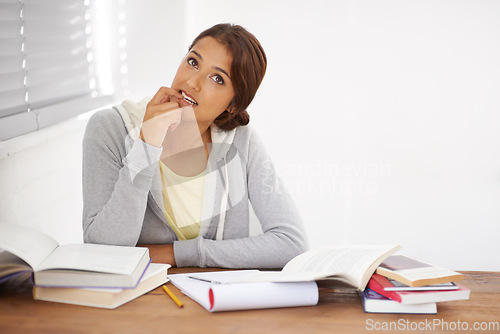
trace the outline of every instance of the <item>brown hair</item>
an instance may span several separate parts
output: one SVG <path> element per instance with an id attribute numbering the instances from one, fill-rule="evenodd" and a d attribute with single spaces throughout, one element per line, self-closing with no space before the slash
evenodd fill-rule
<path id="1" fill-rule="evenodd" d="M 223 130 L 229 131 L 239 126 L 248 125 L 250 116 L 246 110 L 253 99 L 261 83 L 266 71 L 267 63 L 266 55 L 260 43 L 255 36 L 239 25 L 226 24 L 218 24 L 202 32 L 192 43 L 189 49 L 191 50 L 198 41 L 205 37 L 213 37 L 220 43 L 226 47 L 233 57 L 230 72 L 235 95 L 228 108 L 232 108 L 232 112 L 226 110 L 215 119 L 214 123 Z"/>

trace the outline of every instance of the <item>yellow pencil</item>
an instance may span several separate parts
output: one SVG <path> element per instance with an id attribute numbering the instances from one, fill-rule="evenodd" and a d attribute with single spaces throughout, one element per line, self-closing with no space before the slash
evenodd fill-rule
<path id="1" fill-rule="evenodd" d="M 178 307 L 182 308 L 183 306 L 182 302 L 173 294 L 173 292 L 164 285 L 162 286 L 164 290 L 169 296 L 177 305 Z"/>

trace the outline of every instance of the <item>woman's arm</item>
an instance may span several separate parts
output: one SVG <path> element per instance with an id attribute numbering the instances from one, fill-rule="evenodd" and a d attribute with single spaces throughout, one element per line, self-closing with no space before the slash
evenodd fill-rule
<path id="1" fill-rule="evenodd" d="M 263 234 L 256 236 L 236 239 L 214 240 L 205 239 L 201 237 L 186 241 L 175 241 L 174 246 L 176 261 L 179 266 L 223 267 L 236 268 L 282 268 L 289 260 L 307 250 L 307 241 L 301 218 L 292 199 L 275 173 L 274 167 L 267 153 L 256 135 L 252 133 L 249 138 L 245 138 L 248 142 L 247 152 L 243 154 L 248 158 L 246 165 L 247 171 L 248 197 L 262 226 Z M 225 225 L 237 224 L 243 228 L 242 224 L 247 224 L 247 218 L 240 211 L 240 216 L 234 212 L 227 212 Z"/>
<path id="2" fill-rule="evenodd" d="M 145 247 L 149 248 L 149 252 L 152 262 L 157 263 L 166 263 L 176 267 L 176 264 L 173 249 L 173 244 L 166 244 L 168 245 L 160 244 L 147 244 L 145 245 L 137 245 L 140 247 Z"/>
<path id="3" fill-rule="evenodd" d="M 138 139 L 127 154 L 125 141 L 128 134 L 117 110 L 111 109 L 95 113 L 88 122 L 83 142 L 83 223 L 84 241 L 88 243 L 96 243 L 135 246 L 141 233 L 148 196 L 154 172 L 154 166 L 159 160 L 161 148 L 151 146 Z"/>
<path id="4" fill-rule="evenodd" d="M 131 140 L 123 123 L 121 116 L 114 110 L 103 111 L 95 114 L 89 121 L 83 143 L 83 195 L 84 203 L 83 222 L 84 242 L 135 246 L 140 237 L 147 205 L 148 195 L 152 182 L 155 169 L 158 165 L 162 150 L 161 146 L 164 138 L 169 128 L 177 126 L 181 119 L 181 110 L 178 103 L 170 101 L 171 96 L 182 97 L 177 91 L 167 87 L 161 87 L 147 105 L 142 123 L 135 126 L 141 126 L 141 139 L 136 139 L 128 152 L 125 140 Z"/>

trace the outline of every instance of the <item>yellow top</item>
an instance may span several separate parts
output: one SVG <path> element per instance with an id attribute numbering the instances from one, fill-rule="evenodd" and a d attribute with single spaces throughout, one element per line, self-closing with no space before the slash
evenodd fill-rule
<path id="1" fill-rule="evenodd" d="M 186 240 L 198 237 L 200 230 L 202 211 L 205 176 L 205 171 L 195 176 L 187 177 L 176 174 L 160 160 L 160 168 L 162 180 L 162 192 L 165 211 L 164 209 L 165 218 L 176 234 L 179 240 Z"/>

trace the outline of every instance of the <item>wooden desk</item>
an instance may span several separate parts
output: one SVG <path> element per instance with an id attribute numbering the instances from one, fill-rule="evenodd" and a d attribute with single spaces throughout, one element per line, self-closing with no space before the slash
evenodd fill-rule
<path id="1" fill-rule="evenodd" d="M 0 295 L 0 333 L 178 333 L 321 333 L 496 333 L 500 333 L 500 272 L 465 272 L 463 284 L 471 289 L 471 299 L 467 301 L 448 302 L 438 304 L 438 315 L 367 314 L 363 311 L 359 297 L 354 291 L 341 292 L 329 290 L 321 291 L 319 305 L 312 307 L 306 307 L 214 313 L 210 313 L 198 304 L 182 294 L 169 283 L 169 285 L 185 305 L 182 309 L 178 308 L 162 289 L 158 288 L 145 295 L 114 310 L 94 308 L 32 300 L 31 287 L 27 282 L 19 285 L 8 284 L 1 286 Z M 153 262 L 161 262 L 161 246 L 150 247 Z M 214 270 L 195 268 L 171 268 L 170 273 Z M 407 330 L 384 330 L 383 326 L 389 326 L 390 322 L 405 325 Z M 475 322 L 485 322 L 482 326 L 490 326 L 490 330 L 471 330 Z M 432 327 L 433 322 L 448 322 L 448 330 L 441 326 Z M 449 327 L 469 325 L 469 331 L 459 331 Z"/>

